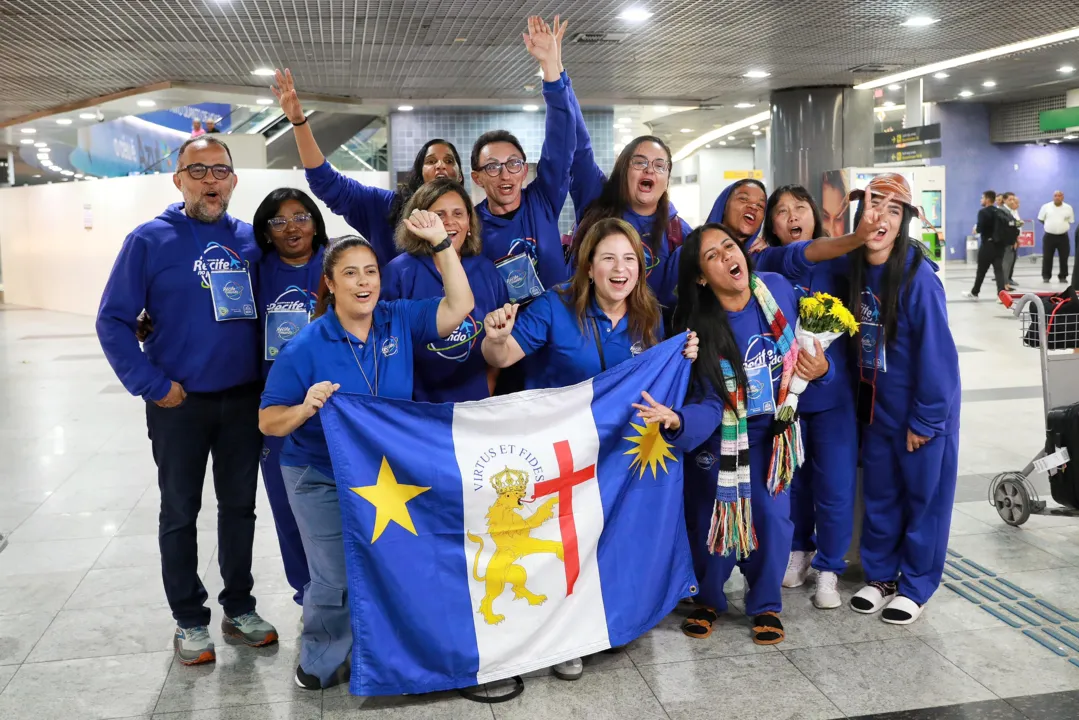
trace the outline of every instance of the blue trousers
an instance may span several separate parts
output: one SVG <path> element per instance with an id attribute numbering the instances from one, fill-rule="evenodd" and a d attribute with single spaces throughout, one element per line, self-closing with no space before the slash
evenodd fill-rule
<path id="1" fill-rule="evenodd" d="M 718 461 L 709 469 L 701 469 L 690 454 L 686 453 L 684 487 L 686 520 L 695 573 L 699 583 L 699 592 L 694 601 L 723 613 L 728 607 L 723 587 L 737 564 L 745 577 L 748 586 L 745 598 L 746 614 L 751 617 L 769 611 L 778 612 L 782 610 L 781 586 L 791 548 L 793 524 L 790 518 L 790 495 L 786 492 L 772 497 L 766 486 L 766 478 L 772 450 L 771 436 L 760 440 L 751 436 L 750 447 L 751 475 L 751 509 L 758 547 L 747 559 L 737 563 L 733 551 L 730 555 L 710 554 L 706 545 L 715 501 Z"/>
<path id="2" fill-rule="evenodd" d="M 296 603 L 302 606 L 304 589 L 310 579 L 307 561 L 300 532 L 293 513 L 284 484 L 280 462 L 280 455 L 285 439 L 265 435 L 260 464 L 264 483 L 274 520 L 286 576 L 290 585 L 296 591 L 294 597 Z"/>
<path id="3" fill-rule="evenodd" d="M 328 682 L 335 671 L 350 655 L 353 638 L 347 594 L 347 579 L 341 514 L 335 480 L 310 467 L 281 467 L 284 484 L 302 537 L 311 578 L 304 592 L 303 610 L 304 628 L 301 638 L 300 665 L 305 672 L 318 677 L 322 683 Z"/>
<path id="4" fill-rule="evenodd" d="M 842 574 L 846 567 L 844 558 L 852 540 L 858 446 L 858 432 L 855 408 L 850 404 L 812 413 L 802 413 L 802 430 L 806 453 L 806 464 L 799 470 L 791 487 L 791 516 L 794 526 L 792 551 L 817 551 L 812 564 L 818 570 Z"/>
<path id="5" fill-rule="evenodd" d="M 861 558 L 867 581 L 898 581 L 898 593 L 921 605 L 925 604 L 939 587 L 945 563 L 958 470 L 958 432 L 933 438 L 928 443 L 912 453 L 906 450 L 906 432 L 890 432 L 870 426 L 864 434 L 862 456 L 865 511 L 861 542 Z"/>

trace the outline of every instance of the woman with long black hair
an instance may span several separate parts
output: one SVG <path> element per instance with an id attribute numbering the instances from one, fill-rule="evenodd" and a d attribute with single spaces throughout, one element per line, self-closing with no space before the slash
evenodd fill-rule
<path id="1" fill-rule="evenodd" d="M 861 325 L 855 348 L 860 379 L 858 405 L 862 431 L 862 458 L 865 511 L 860 556 L 868 583 L 850 601 L 854 611 L 870 614 L 882 611 L 882 620 L 894 624 L 914 623 L 942 580 L 957 476 L 961 388 L 957 350 L 948 323 L 945 293 L 934 263 L 911 237 L 908 228 L 916 213 L 907 181 L 899 174 L 889 173 L 872 178 L 865 191 L 854 190 L 850 201 L 861 201 L 855 221 L 874 214 L 878 231 L 867 245 L 851 254 L 849 266 L 850 308 Z"/>
<path id="2" fill-rule="evenodd" d="M 348 224 L 369 240 L 383 266 L 398 254 L 394 239 L 404 206 L 415 191 L 424 183 L 437 178 L 447 177 L 463 183 L 464 179 L 459 153 L 451 142 L 441 139 L 429 139 L 417 152 L 407 181 L 395 191 L 367 186 L 338 172 L 327 161 L 317 144 L 298 96 L 290 70 L 276 71 L 276 85 L 271 88 L 283 112 L 292 124 L 298 151 L 311 192 L 335 213 L 344 217 Z"/>
<path id="3" fill-rule="evenodd" d="M 769 645 L 783 641 L 781 585 L 793 534 L 787 488 L 802 458 L 799 425 L 778 420 L 777 413 L 785 399 L 794 373 L 810 380 L 831 380 L 830 365 L 822 353 L 815 356 L 799 349 L 794 333 L 796 310 L 794 291 L 782 275 L 753 272 L 753 262 L 736 239 L 736 232 L 724 225 L 712 222 L 694 230 L 685 240 L 681 254 L 675 327 L 694 327 L 700 339 L 699 357 L 693 368 L 689 401 L 678 413 L 645 396 L 646 404 L 635 405 L 646 423 L 662 422 L 666 438 L 693 460 L 684 464 L 686 521 L 700 593 L 694 598 L 698 606 L 681 625 L 686 636 L 706 638 L 728 604 L 722 588 L 737 563 L 747 581 L 745 613 L 753 619 L 753 643 Z"/>

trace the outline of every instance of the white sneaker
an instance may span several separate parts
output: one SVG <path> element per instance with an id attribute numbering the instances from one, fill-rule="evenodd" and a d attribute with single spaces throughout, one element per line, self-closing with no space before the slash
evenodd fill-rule
<path id="1" fill-rule="evenodd" d="M 968 291 L 963 293 L 963 297 L 970 299 L 978 300 L 979 296 L 972 293 L 972 292 Z"/>
<path id="2" fill-rule="evenodd" d="M 841 606 L 841 597 L 837 587 L 838 583 L 838 577 L 836 573 L 828 571 L 820 571 L 817 575 L 815 588 L 813 596 L 813 605 L 819 609 L 835 609 Z"/>
<path id="3" fill-rule="evenodd" d="M 788 588 L 794 588 L 802 586 L 805 582 L 809 571 L 814 553 L 803 551 L 791 551 L 787 568 L 782 582 L 782 586 Z"/>
<path id="4" fill-rule="evenodd" d="M 579 679 L 583 674 L 583 661 L 579 657 L 565 662 L 557 664 L 552 667 L 553 674 L 560 679 L 568 681 L 573 681 Z"/>

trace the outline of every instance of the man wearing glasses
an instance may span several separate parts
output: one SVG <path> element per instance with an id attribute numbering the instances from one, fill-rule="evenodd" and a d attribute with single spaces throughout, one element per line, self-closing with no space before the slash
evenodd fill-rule
<path id="1" fill-rule="evenodd" d="M 170 206 L 157 218 L 136 228 L 124 241 L 105 288 L 95 327 L 107 358 L 127 391 L 146 400 L 146 418 L 160 489 L 159 543 L 164 587 L 177 627 L 173 643 L 181 663 L 189 665 L 215 661 L 215 651 L 207 629 L 212 614 L 206 606 L 207 592 L 199 577 L 196 531 L 208 458 L 213 455 L 214 486 L 218 503 L 218 559 L 224 587 L 218 598 L 224 609 L 222 632 L 254 647 L 277 641 L 277 631 L 256 613 L 251 570 L 258 464 L 262 443 L 257 420 L 260 392 L 260 335 L 252 283 L 259 254 L 251 226 L 226 214 L 237 179 L 227 145 L 211 135 L 186 140 L 178 152 L 174 182 L 184 201 Z M 144 308 L 153 319 L 154 329 L 141 348 L 136 336 L 137 318 Z"/>
<path id="2" fill-rule="evenodd" d="M 484 253 L 495 262 L 514 255 L 520 260 L 527 258 L 535 272 L 545 288 L 564 281 L 567 273 L 558 220 L 568 192 L 570 167 L 575 147 L 575 117 L 570 105 L 568 89 L 561 76 L 561 37 L 565 27 L 552 29 L 530 20 L 528 49 L 540 63 L 544 78 L 543 93 L 546 105 L 545 135 L 535 179 L 526 187 L 522 187 L 528 174 L 527 158 L 519 140 L 506 130 L 485 132 L 474 144 L 471 154 L 472 180 L 486 193 L 486 199 L 476 207 L 481 221 Z M 499 262 L 513 301 L 520 300 L 514 278 L 523 270 L 519 262 L 509 274 Z M 533 288 L 531 295 L 538 295 L 543 288 Z"/>

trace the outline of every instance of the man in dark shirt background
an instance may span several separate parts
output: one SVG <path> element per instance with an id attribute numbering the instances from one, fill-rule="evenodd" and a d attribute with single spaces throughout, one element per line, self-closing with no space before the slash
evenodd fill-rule
<path id="1" fill-rule="evenodd" d="M 996 228 L 997 240 L 1003 246 L 1003 264 L 1005 275 L 1006 289 L 1012 290 L 1017 285 L 1012 276 L 1017 256 L 1019 236 L 1022 230 L 1023 222 L 1018 212 L 1020 203 L 1018 196 L 1012 192 L 1005 192 L 1003 204 L 997 208 L 998 215 Z"/>
<path id="2" fill-rule="evenodd" d="M 997 198 L 995 191 L 987 190 L 982 194 L 981 208 L 978 214 L 976 229 L 981 238 L 975 282 L 971 291 L 965 294 L 968 297 L 977 299 L 989 267 L 993 267 L 998 294 L 1005 289 L 1006 279 L 1003 264 L 1005 246 L 997 232 L 998 224 L 1003 216 L 994 205 Z"/>

